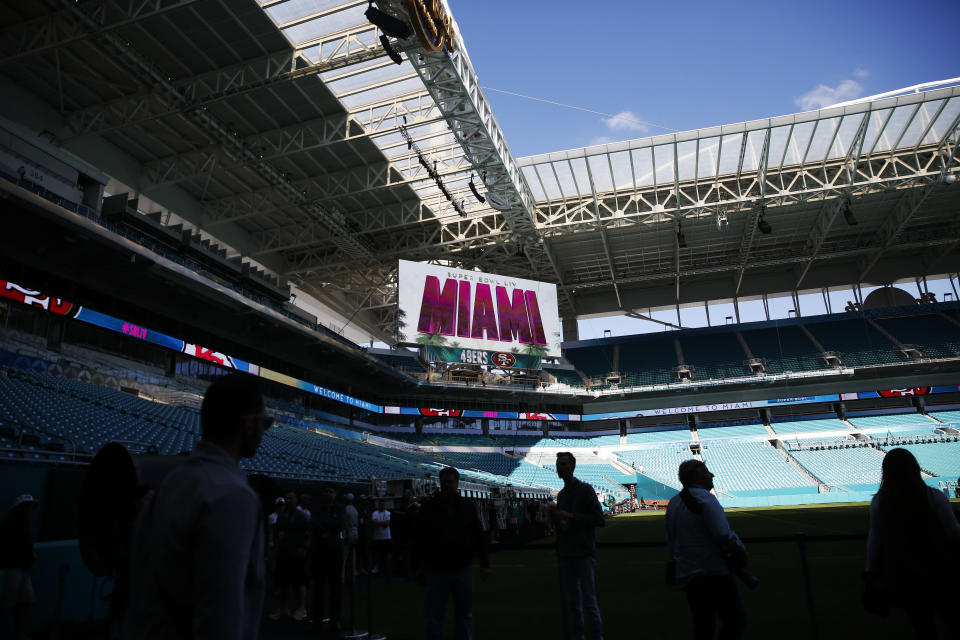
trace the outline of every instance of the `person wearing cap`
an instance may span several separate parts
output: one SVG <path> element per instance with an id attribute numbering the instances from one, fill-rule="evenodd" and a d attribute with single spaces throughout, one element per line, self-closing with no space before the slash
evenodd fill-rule
<path id="1" fill-rule="evenodd" d="M 14 608 L 14 640 L 25 640 L 26 636 L 25 629 L 30 607 L 36 601 L 30 573 L 36 559 L 29 517 L 39 503 L 31 494 L 24 494 L 15 499 L 7 519 L 0 526 L 0 565 L 5 571 L 2 595 L 0 595 L 0 608 L 7 609 Z"/>
<path id="2" fill-rule="evenodd" d="M 183 638 L 229 640 L 256 640 L 259 631 L 265 590 L 264 531 L 261 503 L 238 464 L 240 459 L 255 456 L 265 430 L 271 426 L 272 418 L 266 414 L 262 392 L 257 378 L 244 374 L 231 374 L 217 378 L 207 390 L 201 408 L 202 437 L 193 454 L 167 475 L 149 504 L 140 512 L 133 536 L 130 602 L 122 634 L 125 639 Z"/>

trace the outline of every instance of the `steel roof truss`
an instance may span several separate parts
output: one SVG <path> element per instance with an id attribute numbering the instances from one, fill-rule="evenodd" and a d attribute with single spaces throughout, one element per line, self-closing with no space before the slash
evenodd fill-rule
<path id="1" fill-rule="evenodd" d="M 78 7 L 88 19 L 82 21 L 77 19 L 74 3 L 61 3 L 64 7 L 45 16 L 10 26 L 0 34 L 2 41 L 16 43 L 13 48 L 4 51 L 0 62 L 1 66 L 24 57 L 59 48 L 72 43 L 166 13 L 193 4 L 199 0 L 140 0 L 136 2 L 115 2 L 111 0 L 87 0 Z"/>

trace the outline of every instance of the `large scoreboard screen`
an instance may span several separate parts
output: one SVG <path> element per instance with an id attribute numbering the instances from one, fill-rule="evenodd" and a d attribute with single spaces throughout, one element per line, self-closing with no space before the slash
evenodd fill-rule
<path id="1" fill-rule="evenodd" d="M 536 356 L 559 357 L 561 338 L 556 285 L 537 281 L 401 260 L 399 264 L 399 305 L 401 322 L 398 331 L 398 342 L 454 349 Z"/>

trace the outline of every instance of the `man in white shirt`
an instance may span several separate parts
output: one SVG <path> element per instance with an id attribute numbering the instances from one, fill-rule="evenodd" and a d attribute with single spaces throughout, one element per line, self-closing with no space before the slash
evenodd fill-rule
<path id="1" fill-rule="evenodd" d="M 374 550 L 374 564 L 373 573 L 377 573 L 381 568 L 386 578 L 386 582 L 389 583 L 391 574 L 390 565 L 391 534 L 390 527 L 391 513 L 385 507 L 384 500 L 379 500 L 377 509 L 371 516 L 373 527 L 372 538 Z"/>
<path id="2" fill-rule="evenodd" d="M 188 638 L 226 640 L 255 640 L 258 636 L 265 589 L 263 516 L 259 500 L 238 464 L 239 459 L 253 457 L 273 419 L 265 413 L 263 398 L 256 378 L 242 373 L 220 377 L 208 388 L 201 410 L 203 437 L 193 455 L 166 476 L 152 500 L 139 515 L 132 540 L 130 601 L 122 637 L 130 639 Z"/>
<path id="3" fill-rule="evenodd" d="M 731 529 L 719 502 L 710 492 L 713 487 L 713 475 L 701 460 L 688 460 L 680 464 L 678 475 L 684 489 L 670 500 L 666 515 L 667 543 L 674 568 L 673 577 L 677 586 L 685 591 L 692 614 L 695 640 L 705 640 L 713 638 L 717 617 L 722 623 L 719 639 L 734 640 L 741 637 L 745 623 L 745 614 L 730 567 L 731 562 L 741 567 L 746 564 L 746 550 L 739 538 Z"/>

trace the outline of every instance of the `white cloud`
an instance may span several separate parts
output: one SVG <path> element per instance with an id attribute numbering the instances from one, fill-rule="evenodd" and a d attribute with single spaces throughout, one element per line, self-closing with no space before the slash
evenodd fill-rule
<path id="1" fill-rule="evenodd" d="M 851 79 L 844 79 L 837 86 L 833 87 L 821 84 L 812 90 L 795 99 L 795 103 L 804 111 L 819 109 L 825 107 L 857 98 L 861 96 L 863 89 L 859 83 Z"/>
<path id="2" fill-rule="evenodd" d="M 613 115 L 612 117 L 604 119 L 604 122 L 609 129 L 614 130 L 621 130 L 641 132 L 645 132 L 649 129 L 646 124 L 640 121 L 639 117 L 631 111 L 627 110 Z"/>
<path id="3" fill-rule="evenodd" d="M 854 76 L 860 79 L 864 79 L 870 77 L 870 71 L 866 69 L 856 69 L 853 73 Z"/>
<path id="4" fill-rule="evenodd" d="M 595 146 L 599 145 L 608 144 L 615 141 L 613 138 L 606 136 L 599 136 L 593 138 L 588 142 L 587 146 Z"/>

